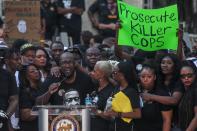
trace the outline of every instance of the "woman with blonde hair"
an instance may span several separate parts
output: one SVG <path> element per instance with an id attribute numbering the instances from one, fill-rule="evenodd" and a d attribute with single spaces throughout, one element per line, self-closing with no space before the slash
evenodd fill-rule
<path id="1" fill-rule="evenodd" d="M 110 77 L 112 72 L 112 68 L 111 64 L 107 61 L 99 61 L 95 64 L 94 69 L 91 73 L 92 78 L 98 82 L 98 87 L 96 91 L 96 97 L 94 97 L 93 101 L 96 105 L 98 110 L 98 112 L 96 112 L 97 116 L 96 117 L 91 119 L 91 131 L 109 131 L 110 125 L 110 121 L 104 118 L 103 115 L 103 111 L 105 110 L 106 106 L 107 99 L 111 96 L 114 89 L 112 84 L 110 83 L 109 78 Z"/>

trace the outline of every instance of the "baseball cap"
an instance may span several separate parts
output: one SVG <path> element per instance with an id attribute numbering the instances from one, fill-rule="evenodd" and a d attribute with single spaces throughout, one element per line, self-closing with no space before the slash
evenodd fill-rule
<path id="1" fill-rule="evenodd" d="M 34 45 L 30 43 L 27 43 L 23 45 L 20 47 L 20 53 L 23 55 L 26 51 L 31 50 L 35 50 L 35 46 Z"/>

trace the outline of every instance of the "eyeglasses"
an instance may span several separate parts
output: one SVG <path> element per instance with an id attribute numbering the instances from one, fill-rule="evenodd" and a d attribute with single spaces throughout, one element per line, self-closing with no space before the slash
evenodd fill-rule
<path id="1" fill-rule="evenodd" d="M 78 97 L 74 97 L 72 98 L 68 98 L 64 101 L 69 103 L 71 102 L 74 101 L 79 101 L 81 99 Z"/>
<path id="2" fill-rule="evenodd" d="M 186 74 L 180 74 L 180 78 L 183 79 L 185 79 L 187 77 L 188 78 L 192 78 L 194 74 L 193 73 L 190 73 Z"/>

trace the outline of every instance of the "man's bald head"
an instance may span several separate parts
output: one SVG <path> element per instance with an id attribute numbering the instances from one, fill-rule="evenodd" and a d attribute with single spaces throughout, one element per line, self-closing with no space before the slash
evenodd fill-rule
<path id="1" fill-rule="evenodd" d="M 68 59 L 73 61 L 74 63 L 74 55 L 72 53 L 68 52 L 64 52 L 60 57 L 60 61 L 63 61 Z"/>

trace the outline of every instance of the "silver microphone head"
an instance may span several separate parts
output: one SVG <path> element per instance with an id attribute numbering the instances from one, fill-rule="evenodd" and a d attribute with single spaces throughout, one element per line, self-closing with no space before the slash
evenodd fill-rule
<path id="1" fill-rule="evenodd" d="M 63 96 L 65 94 L 65 90 L 64 89 L 60 89 L 58 92 L 59 97 L 60 96 Z"/>

